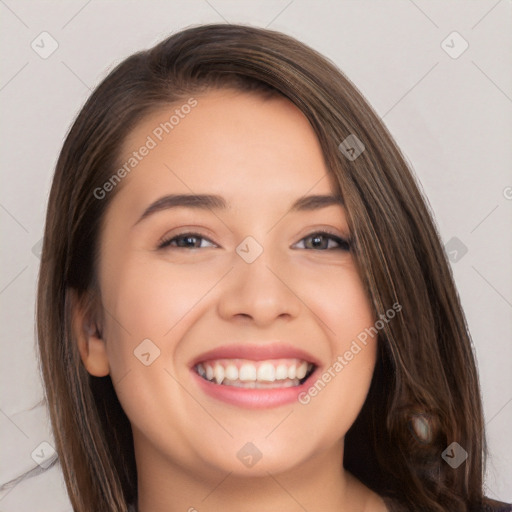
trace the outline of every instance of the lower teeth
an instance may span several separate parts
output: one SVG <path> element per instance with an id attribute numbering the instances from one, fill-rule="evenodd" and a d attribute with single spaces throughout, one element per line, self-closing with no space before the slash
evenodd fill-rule
<path id="1" fill-rule="evenodd" d="M 298 386 L 300 383 L 299 379 L 287 379 L 279 381 L 270 382 L 248 381 L 232 381 L 224 378 L 221 385 L 231 386 L 236 387 L 242 388 L 257 389 L 264 389 L 283 388 L 287 387 Z"/>

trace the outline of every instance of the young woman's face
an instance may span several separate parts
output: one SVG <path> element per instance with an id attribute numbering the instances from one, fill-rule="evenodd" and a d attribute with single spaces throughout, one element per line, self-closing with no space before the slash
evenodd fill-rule
<path id="1" fill-rule="evenodd" d="M 104 313 L 101 339 L 89 336 L 88 350 L 81 346 L 82 357 L 89 371 L 96 375 L 110 374 L 120 401 L 132 425 L 138 464 L 153 464 L 189 470 L 197 476 L 227 474 L 264 475 L 329 460 L 339 464 L 345 434 L 359 413 L 368 391 L 376 359 L 376 338 L 356 349 L 353 341 L 375 322 L 353 256 L 343 241 L 350 236 L 344 208 L 338 201 L 317 138 L 303 114 L 285 98 L 264 99 L 251 94 L 222 90 L 195 97 L 197 104 L 189 109 L 178 105 L 150 116 L 138 125 L 125 144 L 121 162 L 129 170 L 106 214 L 100 240 L 99 280 Z M 312 368 L 315 372 L 302 384 L 302 376 Z M 307 393 L 318 379 L 317 389 Z"/>

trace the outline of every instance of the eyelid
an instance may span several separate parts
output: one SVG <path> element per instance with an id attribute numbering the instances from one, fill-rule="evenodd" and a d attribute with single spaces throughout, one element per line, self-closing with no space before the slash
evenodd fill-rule
<path id="1" fill-rule="evenodd" d="M 215 242 L 209 237 L 199 231 L 195 231 L 191 228 L 185 228 L 177 232 L 171 234 L 167 233 L 157 242 L 157 249 L 164 249 L 168 246 L 165 244 L 168 244 L 176 238 L 187 235 L 192 236 L 203 239 L 211 243 L 217 247 L 221 246 Z"/>
<path id="2" fill-rule="evenodd" d="M 351 237 L 345 235 L 341 233 L 336 230 L 328 228 L 324 228 L 320 227 L 311 231 L 307 234 L 306 233 L 305 237 L 310 236 L 316 234 L 325 234 L 349 243 L 351 242 Z"/>
<path id="3" fill-rule="evenodd" d="M 292 245 L 296 245 L 306 239 L 315 235 L 325 235 L 329 238 L 334 239 L 340 246 L 336 249 L 343 249 L 347 251 L 351 249 L 352 245 L 352 241 L 350 236 L 345 236 L 333 231 L 328 228 L 318 228 L 311 231 L 306 234 L 297 242 Z M 348 247 L 345 249 L 343 248 L 343 244 L 347 244 Z M 324 252 L 323 250 L 318 252 Z"/>

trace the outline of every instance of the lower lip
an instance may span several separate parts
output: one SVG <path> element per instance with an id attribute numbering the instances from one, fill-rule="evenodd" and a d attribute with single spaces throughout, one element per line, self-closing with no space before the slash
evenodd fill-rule
<path id="1" fill-rule="evenodd" d="M 208 395 L 223 402 L 240 407 L 256 409 L 260 408 L 270 408 L 288 404 L 298 401 L 298 395 L 308 389 L 315 380 L 315 376 L 319 370 L 317 366 L 315 370 L 302 385 L 284 388 L 262 389 L 242 388 L 233 386 L 221 385 L 216 384 L 205 379 L 200 376 L 192 368 L 191 371 L 201 390 Z"/>

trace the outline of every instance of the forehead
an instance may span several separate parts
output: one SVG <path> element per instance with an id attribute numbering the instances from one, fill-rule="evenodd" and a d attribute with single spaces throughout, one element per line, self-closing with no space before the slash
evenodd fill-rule
<path id="1" fill-rule="evenodd" d="M 148 116 L 130 133 L 123 146 L 120 165 L 130 162 L 134 164 L 123 180 L 122 188 L 139 199 L 150 199 L 158 188 L 160 193 L 171 192 L 201 193 L 206 191 L 225 195 L 231 203 L 243 197 L 245 201 L 282 196 L 284 192 L 299 196 L 311 191 L 315 193 L 329 193 L 334 190 L 328 174 L 320 144 L 307 118 L 292 102 L 281 96 L 265 98 L 253 93 L 245 93 L 228 89 L 191 97 L 162 108 Z"/>

